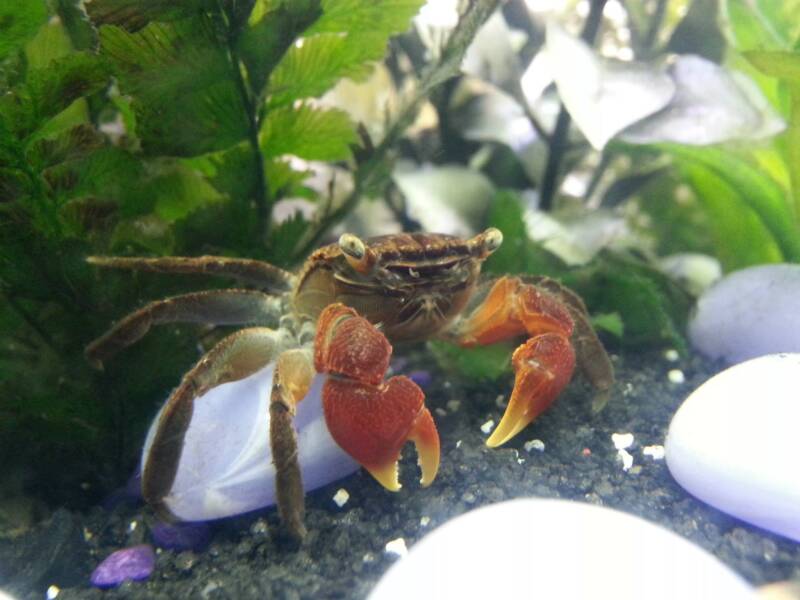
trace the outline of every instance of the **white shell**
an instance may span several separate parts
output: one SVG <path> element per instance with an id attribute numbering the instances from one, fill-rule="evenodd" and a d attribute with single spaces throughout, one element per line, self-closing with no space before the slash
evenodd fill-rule
<path id="1" fill-rule="evenodd" d="M 271 365 L 245 379 L 216 387 L 195 400 L 194 413 L 186 435 L 178 469 L 172 488 L 165 499 L 166 506 L 180 519 L 188 521 L 210 520 L 242 513 L 275 504 L 275 472 L 269 444 L 269 403 L 273 373 Z M 306 398 L 299 404 L 295 421 L 298 437 L 299 460 L 305 489 L 311 490 L 337 480 L 357 470 L 360 466 L 333 442 L 325 423 L 321 405 L 321 388 L 324 377 L 318 375 Z M 159 412 L 147 436 L 142 456 L 142 466 L 152 443 Z"/>
<path id="2" fill-rule="evenodd" d="M 798 424 L 800 420 L 800 354 L 779 354 L 760 357 L 734 366 L 711 378 L 691 394 L 672 418 L 665 446 L 667 464 L 675 479 L 692 494 L 721 510 L 759 526 L 800 541 L 800 469 L 798 465 Z"/>
<path id="3" fill-rule="evenodd" d="M 776 264 L 752 267 L 738 271 L 726 276 L 706 291 L 698 300 L 697 309 L 689 324 L 689 336 L 693 346 L 704 354 L 712 358 L 723 358 L 731 364 L 766 354 L 781 352 L 800 352 L 800 265 Z"/>
<path id="4" fill-rule="evenodd" d="M 696 600 L 712 598 L 731 600 L 755 600 L 755 594 L 749 585 L 710 554 L 674 533 L 634 516 L 602 507 L 561 500 L 522 499 L 483 507 L 451 520 L 421 540 L 385 574 L 370 596 L 370 600 L 425 598 L 447 599 L 484 598 L 535 598 L 564 600 L 598 598 L 621 600 Z"/>

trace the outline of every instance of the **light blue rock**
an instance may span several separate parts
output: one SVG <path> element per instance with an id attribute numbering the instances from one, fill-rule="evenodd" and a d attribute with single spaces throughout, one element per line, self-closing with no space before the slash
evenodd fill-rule
<path id="1" fill-rule="evenodd" d="M 269 366 L 242 380 L 218 386 L 195 400 L 193 416 L 186 434 L 177 473 L 171 489 L 163 501 L 174 515 L 185 521 L 202 521 L 227 517 L 275 504 L 275 472 L 269 444 L 269 404 L 274 366 Z M 326 427 L 321 404 L 321 389 L 324 376 L 318 375 L 305 399 L 299 403 L 294 423 L 298 434 L 298 457 L 305 490 L 312 490 L 342 478 L 358 470 L 359 465 L 334 443 Z M 155 431 L 158 415 L 147 437 L 142 455 L 142 466 L 147 457 Z"/>
<path id="2" fill-rule="evenodd" d="M 767 354 L 782 352 L 800 352 L 800 265 L 788 264 L 775 264 L 757 266 L 734 272 L 724 277 L 711 287 L 699 298 L 695 312 L 690 321 L 688 331 L 692 346 L 703 354 L 714 359 L 721 358 L 731 364 Z"/>

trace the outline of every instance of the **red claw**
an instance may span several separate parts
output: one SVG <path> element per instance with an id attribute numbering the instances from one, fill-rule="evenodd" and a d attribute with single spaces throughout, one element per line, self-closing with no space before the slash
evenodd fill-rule
<path id="1" fill-rule="evenodd" d="M 397 465 L 403 445 L 409 440 L 415 443 L 422 472 L 422 485 L 429 485 L 435 478 L 438 468 L 440 451 L 438 434 L 432 416 L 424 405 L 424 392 L 412 381 L 403 375 L 383 381 L 391 354 L 391 347 L 385 337 L 370 323 L 350 308 L 338 304 L 327 307 L 320 316 L 315 344 L 315 368 L 331 375 L 325 383 L 322 394 L 326 422 L 333 439 L 390 491 L 400 490 L 397 473 Z"/>

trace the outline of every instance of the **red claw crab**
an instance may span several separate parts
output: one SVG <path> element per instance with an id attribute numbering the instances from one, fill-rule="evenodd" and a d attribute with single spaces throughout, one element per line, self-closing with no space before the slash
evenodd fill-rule
<path id="1" fill-rule="evenodd" d="M 185 375 L 160 412 L 149 435 L 143 460 L 142 485 L 145 500 L 163 513 L 171 514 L 169 499 L 193 416 L 205 393 L 225 383 L 245 379 L 269 365 L 273 368 L 268 405 L 271 454 L 275 469 L 275 499 L 284 522 L 293 536 L 302 537 L 304 496 L 293 418 L 318 374 L 324 374 L 321 393 L 325 424 L 334 442 L 391 492 L 399 489 L 397 467 L 401 449 L 408 440 L 415 443 L 424 486 L 432 484 L 439 466 L 439 436 L 422 391 L 408 376 L 385 377 L 392 351 L 390 342 L 439 338 L 467 347 L 520 338 L 523 343 L 513 352 L 514 386 L 504 417 L 487 441 L 489 447 L 503 445 L 547 409 L 571 379 L 576 362 L 600 394 L 607 394 L 613 382 L 613 368 L 589 321 L 584 304 L 574 293 L 549 278 L 506 276 L 483 282 L 480 277 L 482 262 L 502 244 L 501 231 L 491 228 L 467 240 L 443 234 L 405 233 L 362 240 L 350 233 L 313 253 L 296 275 L 259 261 L 206 256 L 193 258 L 140 258 L 90 257 L 89 262 L 98 266 L 168 273 L 200 273 L 226 276 L 257 288 L 217 290 L 187 294 L 153 302 L 126 317 L 86 348 L 87 358 L 96 365 L 144 336 L 153 324 L 186 321 L 218 325 L 249 324 L 218 343 Z"/>

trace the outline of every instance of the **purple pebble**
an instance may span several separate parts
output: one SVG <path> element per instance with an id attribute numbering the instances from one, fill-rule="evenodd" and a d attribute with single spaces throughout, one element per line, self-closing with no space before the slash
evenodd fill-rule
<path id="1" fill-rule="evenodd" d="M 430 384 L 432 380 L 432 376 L 430 372 L 425 370 L 415 370 L 409 373 L 408 372 L 408 377 L 414 382 L 421 388 L 426 388 Z"/>
<path id="2" fill-rule="evenodd" d="M 99 564 L 91 575 L 91 582 L 95 587 L 104 588 L 116 587 L 127 580 L 141 581 L 149 577 L 154 570 L 155 562 L 155 554 L 153 548 L 148 544 L 143 544 L 115 551 Z"/>
<path id="3" fill-rule="evenodd" d="M 171 524 L 163 522 L 158 522 L 153 526 L 151 531 L 154 542 L 159 547 L 176 550 L 192 550 L 199 551 L 204 549 L 208 544 L 210 540 L 210 529 L 208 525 L 202 522 L 194 523 L 179 523 Z"/>

